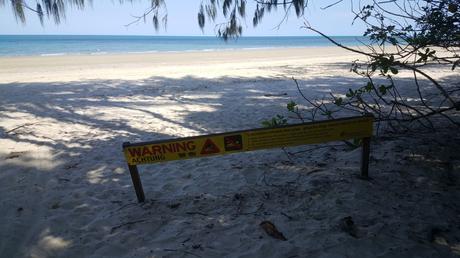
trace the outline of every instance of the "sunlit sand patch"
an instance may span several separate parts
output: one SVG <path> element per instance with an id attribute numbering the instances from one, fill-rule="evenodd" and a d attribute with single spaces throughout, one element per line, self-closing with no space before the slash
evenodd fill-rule
<path id="1" fill-rule="evenodd" d="M 0 158 L 5 165 L 15 166 L 19 167 L 28 168 L 35 168 L 44 171 L 50 171 L 63 164 L 63 162 L 55 159 L 55 157 L 51 148 L 43 146 L 37 146 L 35 147 L 30 147 L 23 151 L 19 151 L 5 152 L 4 150 L 0 150 Z"/>
<path id="2" fill-rule="evenodd" d="M 109 179 L 104 179 L 104 175 L 103 174 L 106 169 L 106 165 L 91 171 L 87 172 L 87 177 L 88 181 L 92 184 L 97 184 L 104 183 Z"/>
<path id="3" fill-rule="evenodd" d="M 37 244 L 31 248 L 30 253 L 30 257 L 35 258 L 42 258 L 55 256 L 57 252 L 64 250 L 72 245 L 72 241 L 64 239 L 63 237 L 57 236 L 50 233 L 51 229 L 47 228 L 40 234 L 39 239 Z"/>

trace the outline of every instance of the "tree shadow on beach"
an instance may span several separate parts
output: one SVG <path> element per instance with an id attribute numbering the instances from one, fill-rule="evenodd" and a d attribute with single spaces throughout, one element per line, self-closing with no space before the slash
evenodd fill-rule
<path id="1" fill-rule="evenodd" d="M 165 249 L 177 249 L 179 237 L 166 235 L 163 239 L 159 232 L 165 230 L 177 234 L 186 233 L 179 238 L 183 241 L 192 235 L 208 235 L 199 241 L 210 241 L 226 230 L 226 223 L 236 222 L 227 229 L 234 234 L 230 241 L 242 233 L 248 247 L 257 243 L 260 235 L 248 221 L 256 221 L 265 216 L 282 222 L 288 232 L 296 246 L 286 251 L 287 255 L 304 250 L 302 239 L 305 225 L 300 215 L 309 211 L 324 217 L 328 210 L 319 206 L 332 193 L 340 191 L 346 192 L 351 185 L 358 185 L 355 192 L 372 191 L 367 183 L 348 176 L 359 167 L 359 150 L 342 154 L 336 150 L 319 150 L 298 155 L 294 160 L 288 159 L 281 150 L 277 150 L 158 164 L 141 170 L 144 187 L 149 199 L 145 205 L 137 205 L 121 147 L 123 142 L 148 141 L 260 127 L 262 121 L 278 114 L 287 116 L 286 103 L 292 100 L 299 103 L 304 103 L 291 79 L 269 78 L 238 78 L 226 77 L 214 79 L 186 77 L 176 79 L 157 77 L 138 81 L 98 80 L 64 83 L 14 83 L 0 85 L 0 133 L 3 143 L 9 147 L 0 151 L 0 178 L 2 201 L 0 208 L 5 211 L 1 218 L 11 223 L 2 226 L 0 252 L 8 256 L 48 256 L 78 253 L 82 256 L 116 254 L 120 255 L 137 254 L 131 249 L 138 248 L 138 254 L 146 255 L 155 247 L 163 254 Z M 331 91 L 344 93 L 350 88 L 361 86 L 366 81 L 352 77 L 316 77 L 299 80 L 302 91 L 307 97 L 318 98 L 328 95 Z M 339 213 L 322 220 L 309 218 L 311 225 L 310 229 L 325 228 L 325 235 L 318 236 L 318 241 L 324 243 L 340 218 L 350 212 L 352 205 L 340 208 Z M 375 181 L 384 180 L 389 172 L 375 160 L 373 164 L 382 171 L 375 171 Z M 194 251 L 197 242 L 191 241 L 178 249 Z M 450 206 L 452 196 L 440 196 L 435 200 Z M 299 175 L 309 179 L 293 188 L 292 183 Z M 415 160 L 430 167 L 434 157 Z M 237 244 L 226 243 L 225 253 L 230 253 Z M 345 172 L 338 178 L 334 177 L 337 165 Z M 224 254 L 207 247 L 208 255 Z M 347 182 L 335 190 L 331 182 Z M 341 162 L 340 155 L 353 160 L 346 163 Z M 368 209 L 367 198 L 358 204 Z M 383 211 L 376 202 L 371 207 Z M 418 154 L 427 157 L 423 147 Z M 404 219 L 410 221 L 410 216 L 406 213 Z M 321 250 L 321 244 L 311 250 Z M 401 81 L 409 85 L 411 80 Z M 317 199 L 310 196 L 325 196 Z M 266 182 L 271 179 L 276 183 Z"/>

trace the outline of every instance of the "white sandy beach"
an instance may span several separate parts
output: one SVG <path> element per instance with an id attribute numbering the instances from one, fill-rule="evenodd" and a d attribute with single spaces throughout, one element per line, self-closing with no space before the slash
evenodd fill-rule
<path id="1" fill-rule="evenodd" d="M 147 201 L 138 205 L 121 148 L 123 142 L 148 141 L 261 127 L 261 122 L 277 114 L 288 115 L 285 104 L 292 100 L 304 104 L 291 77 L 297 78 L 306 96 L 320 98 L 332 91 L 344 92 L 367 82 L 349 71 L 351 61 L 361 57 L 333 47 L 311 48 L 86 56 L 0 57 L 0 197 L 0 257 L 273 257 L 460 257 L 460 152 L 460 134 L 447 130 L 434 134 L 374 138 L 369 181 L 359 179 L 360 149 L 350 150 L 340 142 L 325 148 L 310 146 L 287 148 L 288 153 L 309 150 L 288 157 L 283 150 L 277 149 L 208 158 L 139 166 Z M 428 70 L 436 79 L 458 85 L 460 79 L 458 72 L 433 68 Z M 258 226 L 264 220 L 272 221 L 288 240 L 284 242 L 269 236 Z M 410 81 L 410 75 L 401 72 L 398 79 L 403 83 Z"/>
<path id="2" fill-rule="evenodd" d="M 148 79 L 152 77 L 180 78 L 186 76 L 192 76 L 202 78 L 237 77 L 279 77 L 286 74 L 279 73 L 276 68 L 286 66 L 299 66 L 304 65 L 307 59 L 309 64 L 315 64 L 327 62 L 332 58 L 338 62 L 348 62 L 357 56 L 336 48 L 324 47 L 316 48 L 300 48 L 286 49 L 223 51 L 213 52 L 200 51 L 196 52 L 125 54 L 115 54 L 98 56 L 82 55 L 59 56 L 25 57 L 2 58 L 0 64 L 0 75 L 3 83 L 14 82 L 44 82 L 113 79 L 130 80 Z"/>

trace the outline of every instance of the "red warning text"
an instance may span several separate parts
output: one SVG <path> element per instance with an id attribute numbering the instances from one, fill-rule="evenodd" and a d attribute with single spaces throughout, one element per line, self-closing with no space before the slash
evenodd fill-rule
<path id="1" fill-rule="evenodd" d="M 139 157 L 156 155 L 170 153 L 176 153 L 194 151 L 196 148 L 194 141 L 188 141 L 184 142 L 178 142 L 166 144 L 162 144 L 147 146 L 133 147 L 128 150 L 130 157 Z"/>

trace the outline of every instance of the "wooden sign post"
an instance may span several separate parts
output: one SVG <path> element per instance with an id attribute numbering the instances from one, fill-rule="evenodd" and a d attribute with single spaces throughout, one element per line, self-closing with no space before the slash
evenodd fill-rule
<path id="1" fill-rule="evenodd" d="M 370 151 L 370 140 L 373 130 L 373 116 L 362 116 L 314 122 L 303 123 L 272 128 L 262 128 L 214 134 L 157 141 L 133 143 L 127 142 L 123 144 L 123 150 L 129 169 L 139 203 L 144 201 L 145 197 L 137 166 L 138 165 L 205 157 L 274 148 L 313 144 L 350 139 L 362 139 L 361 174 L 362 178 L 368 178 L 368 171 Z"/>

